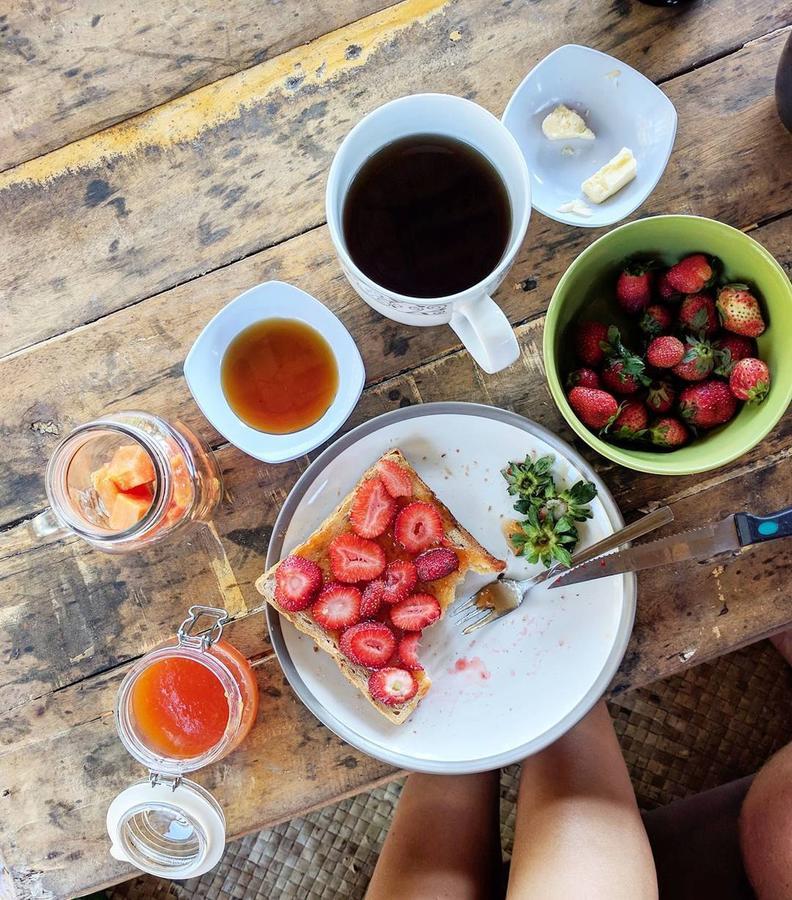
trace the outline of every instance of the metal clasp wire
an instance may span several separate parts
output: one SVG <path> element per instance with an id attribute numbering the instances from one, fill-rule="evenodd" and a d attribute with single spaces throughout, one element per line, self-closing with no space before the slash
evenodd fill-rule
<path id="1" fill-rule="evenodd" d="M 181 624 L 177 632 L 179 646 L 187 645 L 205 651 L 222 637 L 223 626 L 229 621 L 229 614 L 225 609 L 198 605 L 193 605 L 188 609 L 189 616 Z M 215 620 L 210 628 L 197 635 L 193 635 L 192 631 L 198 621 L 205 616 Z"/>
<path id="2" fill-rule="evenodd" d="M 151 787 L 153 787 L 161 783 L 169 786 L 172 792 L 176 790 L 176 788 L 180 786 L 182 780 L 181 776 L 176 776 L 172 777 L 152 771 L 149 772 L 149 780 Z"/>

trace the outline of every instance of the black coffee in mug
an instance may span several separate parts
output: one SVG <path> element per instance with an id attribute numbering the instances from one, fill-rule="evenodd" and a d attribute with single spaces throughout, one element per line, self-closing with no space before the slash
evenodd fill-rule
<path id="1" fill-rule="evenodd" d="M 350 257 L 362 272 L 378 284 L 392 291 L 417 298 L 438 298 L 464 291 L 485 278 L 496 268 L 509 244 L 512 218 L 509 196 L 502 179 L 488 159 L 467 143 L 442 135 L 422 134 L 403 137 L 383 147 L 366 160 L 355 176 L 346 195 L 343 210 L 343 234 Z"/>

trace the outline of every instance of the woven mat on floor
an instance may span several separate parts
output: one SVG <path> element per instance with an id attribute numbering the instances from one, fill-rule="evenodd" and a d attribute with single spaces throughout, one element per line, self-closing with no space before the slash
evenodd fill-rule
<path id="1" fill-rule="evenodd" d="M 756 771 L 773 752 L 792 738 L 792 671 L 767 641 L 689 670 L 684 674 L 627 694 L 609 705 L 641 808 L 652 808 Z M 108 893 L 112 900 L 271 900 L 356 900 L 363 897 L 402 785 L 395 783 L 230 844 L 218 868 L 198 879 L 177 883 L 142 875 Z M 501 782 L 503 850 L 511 851 L 518 775 L 517 765 L 504 770 Z"/>

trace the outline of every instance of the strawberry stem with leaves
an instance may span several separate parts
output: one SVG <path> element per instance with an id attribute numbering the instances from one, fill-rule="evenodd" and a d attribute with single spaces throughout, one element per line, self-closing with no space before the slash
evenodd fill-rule
<path id="1" fill-rule="evenodd" d="M 508 484 L 508 491 L 517 498 L 514 504 L 515 509 L 526 517 L 510 537 L 515 553 L 524 556 L 529 563 L 541 562 L 546 568 L 556 561 L 569 566 L 579 538 L 576 524 L 593 516 L 589 506 L 598 491 L 593 483 L 581 480 L 568 488 L 558 489 L 551 473 L 555 460 L 551 454 L 534 460 L 527 456 L 523 463 L 511 462 L 502 473 Z"/>

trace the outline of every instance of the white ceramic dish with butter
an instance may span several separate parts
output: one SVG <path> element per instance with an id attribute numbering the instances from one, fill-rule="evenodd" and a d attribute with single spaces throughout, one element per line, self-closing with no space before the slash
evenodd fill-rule
<path id="1" fill-rule="evenodd" d="M 344 325 L 324 304 L 294 285 L 270 280 L 246 291 L 229 303 L 214 316 L 199 335 L 185 360 L 184 374 L 191 393 L 206 418 L 228 441 L 249 455 L 269 463 L 284 462 L 301 456 L 328 440 L 346 421 L 360 397 L 365 380 L 365 371 L 358 348 Z M 339 383 L 335 397 L 324 415 L 312 425 L 290 434 L 269 434 L 253 428 L 240 419 L 231 408 L 222 390 L 221 367 L 223 357 L 231 341 L 248 326 L 268 318 L 296 319 L 314 328 L 327 340 L 334 354 L 338 368 Z"/>
<path id="2" fill-rule="evenodd" d="M 590 48 L 570 44 L 558 48 L 536 65 L 516 89 L 501 119 L 517 141 L 525 157 L 531 177 L 532 206 L 547 217 L 566 224 L 585 227 L 609 226 L 625 218 L 646 200 L 665 170 L 675 140 L 677 115 L 672 103 L 658 87 L 636 70 L 611 56 Z M 581 184 L 617 154 L 623 147 L 631 149 L 637 161 L 637 175 L 630 183 L 601 204 L 591 203 L 582 192 Z M 548 140 L 542 132 L 542 121 L 560 103 L 579 113 L 596 135 L 595 140 Z M 558 208 L 573 200 L 583 200 L 592 212 L 588 218 Z"/>

